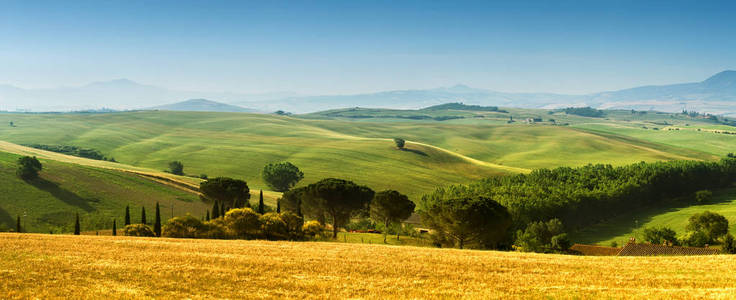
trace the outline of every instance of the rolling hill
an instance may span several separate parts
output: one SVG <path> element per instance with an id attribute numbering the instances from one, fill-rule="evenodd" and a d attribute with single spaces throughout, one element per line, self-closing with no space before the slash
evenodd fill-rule
<path id="1" fill-rule="evenodd" d="M 131 205 L 131 220 L 140 221 L 141 206 L 145 206 L 152 222 L 155 203 L 160 202 L 163 218 L 190 213 L 199 217 L 210 206 L 201 202 L 195 192 L 154 180 L 149 177 L 119 170 L 99 168 L 41 158 L 44 168 L 39 179 L 27 182 L 20 179 L 16 174 L 18 155 L 0 151 L 0 227 L 7 229 L 15 229 L 16 216 L 21 216 L 23 229 L 34 232 L 72 232 L 75 213 L 79 213 L 83 230 L 92 230 L 112 227 L 112 220 L 117 218 L 118 228 L 122 228 L 125 205 Z"/>
<path id="2" fill-rule="evenodd" d="M 319 120 L 260 114 L 146 111 L 102 114 L 0 114 L 0 123 L 14 122 L 15 127 L 0 127 L 0 139 L 18 144 L 70 145 L 94 149 L 125 164 L 156 170 L 164 170 L 170 160 L 182 160 L 187 174 L 217 176 L 230 176 L 247 180 L 252 189 L 266 188 L 260 177 L 260 171 L 266 163 L 288 160 L 300 167 L 306 175 L 301 184 L 307 184 L 326 177 L 342 177 L 377 189 L 398 189 L 415 199 L 439 186 L 468 182 L 490 176 L 528 171 L 533 168 L 561 166 L 577 166 L 597 162 L 621 165 L 641 161 L 684 159 L 714 159 L 718 156 L 704 152 L 606 133 L 601 133 L 564 126 L 540 125 L 499 125 L 495 122 L 463 124 L 440 122 L 355 122 L 339 120 Z M 398 135 L 408 140 L 407 151 L 398 151 L 390 140 Z"/>

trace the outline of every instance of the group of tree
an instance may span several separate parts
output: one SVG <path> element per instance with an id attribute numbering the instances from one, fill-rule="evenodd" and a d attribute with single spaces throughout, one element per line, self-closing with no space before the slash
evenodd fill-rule
<path id="1" fill-rule="evenodd" d="M 285 212 L 281 213 L 271 212 L 260 214 L 250 208 L 235 208 L 229 210 L 222 216 L 204 221 L 190 215 L 172 218 L 163 227 L 163 236 L 179 238 L 206 238 L 229 239 L 235 238 L 244 239 L 298 240 L 323 234 L 324 228 L 319 222 L 313 221 L 304 222 L 303 218 L 291 212 Z"/>
<path id="2" fill-rule="evenodd" d="M 527 252 L 550 253 L 564 253 L 573 245 L 565 232 L 564 227 L 561 221 L 557 219 L 553 219 L 546 222 L 532 222 L 523 230 L 517 231 L 514 247 L 518 250 Z"/>
<path id="3" fill-rule="evenodd" d="M 589 117 L 602 117 L 606 114 L 601 110 L 598 110 L 590 107 L 569 107 L 562 110 L 567 114 Z"/>
<path id="4" fill-rule="evenodd" d="M 130 207 L 126 205 L 125 211 L 123 232 L 127 236 L 139 236 L 158 237 L 162 236 L 162 222 L 159 203 L 157 201 L 155 208 L 155 214 L 153 227 L 149 226 L 144 205 L 141 208 L 141 218 L 140 223 L 132 223 L 130 215 Z M 115 220 L 113 220 L 113 235 L 117 235 L 117 225 Z"/>
<path id="5" fill-rule="evenodd" d="M 618 167 L 607 165 L 591 165 L 575 168 L 564 167 L 553 169 L 540 169 L 527 174 L 488 178 L 468 185 L 456 185 L 440 188 L 422 198 L 420 202 L 420 214 L 425 224 L 436 232 L 436 244 L 464 246 L 470 241 L 478 248 L 504 248 L 514 240 L 522 248 L 540 250 L 544 252 L 560 250 L 553 245 L 550 235 L 541 238 L 527 238 L 531 233 L 539 231 L 540 223 L 556 219 L 571 229 L 579 228 L 603 221 L 613 215 L 624 213 L 643 207 L 656 205 L 668 201 L 696 198 L 700 201 L 707 201 L 711 194 L 705 190 L 730 186 L 736 179 L 736 158 L 725 158 L 716 162 L 684 161 L 641 163 Z M 499 206 L 510 215 L 511 226 L 506 229 L 504 214 L 490 208 Z M 494 232 L 503 240 L 491 239 L 489 244 L 482 235 Z M 473 223 L 496 219 L 497 225 Z M 482 211 L 493 217 L 475 218 Z M 470 206 L 488 207 L 484 210 L 469 208 Z M 558 245 L 565 245 L 566 241 L 558 239 Z M 531 226 L 535 226 L 529 234 L 525 230 Z M 536 239 L 533 243 L 527 242 Z"/>
<path id="6" fill-rule="evenodd" d="M 93 149 L 67 145 L 56 145 L 34 144 L 23 144 L 26 146 L 38 149 L 49 151 L 80 157 L 97 160 L 101 160 L 115 162 L 117 161 L 112 157 L 108 157 L 102 154 L 100 151 Z"/>
<path id="7" fill-rule="evenodd" d="M 709 211 L 705 211 L 693 215 L 689 218 L 685 233 L 678 237 L 676 232 L 672 229 L 668 227 L 650 227 L 643 230 L 644 241 L 655 244 L 681 245 L 696 247 L 701 247 L 709 245 L 721 244 L 724 252 L 733 254 L 736 253 L 736 244 L 732 235 L 728 232 L 729 226 L 728 220 L 722 215 Z"/>
<path id="8" fill-rule="evenodd" d="M 27 156 L 23 156 L 18 159 L 18 168 L 16 171 L 17 176 L 24 180 L 29 181 L 38 178 L 39 172 L 43 169 L 42 165 L 38 159 L 34 155 L 33 157 Z"/>

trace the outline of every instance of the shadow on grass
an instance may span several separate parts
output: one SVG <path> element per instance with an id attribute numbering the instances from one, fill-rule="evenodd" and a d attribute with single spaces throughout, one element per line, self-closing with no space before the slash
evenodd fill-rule
<path id="1" fill-rule="evenodd" d="M 2 208 L 0 206 L 0 231 L 2 231 L 1 229 L 6 229 L 15 228 L 16 222 L 15 224 L 15 219 L 6 211 Z"/>
<path id="2" fill-rule="evenodd" d="M 423 156 L 428 156 L 428 154 L 422 151 L 415 149 L 403 148 L 399 149 L 403 151 L 409 152 Z"/>
<path id="3" fill-rule="evenodd" d="M 614 216 L 609 219 L 572 232 L 571 237 L 575 242 L 590 244 L 594 244 L 627 234 L 634 232 L 653 220 L 657 216 L 668 213 L 676 212 L 692 206 L 711 205 L 722 204 L 733 201 L 733 197 L 736 196 L 736 188 L 719 191 L 718 195 L 709 201 L 702 203 L 695 203 L 694 201 L 678 200 L 672 200 L 663 202 L 656 206 L 638 208 L 631 212 Z"/>
<path id="4" fill-rule="evenodd" d="M 27 182 L 40 190 L 45 191 L 49 193 L 54 197 L 70 205 L 75 206 L 89 212 L 94 210 L 92 206 L 89 205 L 89 200 L 81 197 L 78 195 L 70 191 L 60 187 L 59 185 L 55 183 L 42 178 L 38 178 Z"/>

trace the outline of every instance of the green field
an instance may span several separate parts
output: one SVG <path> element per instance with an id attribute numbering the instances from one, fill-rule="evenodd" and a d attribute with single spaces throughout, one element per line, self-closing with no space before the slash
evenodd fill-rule
<path id="1" fill-rule="evenodd" d="M 642 161 L 682 159 L 716 159 L 715 155 L 702 150 L 651 142 L 646 140 L 555 125 L 503 124 L 489 120 L 485 123 L 464 124 L 432 121 L 400 122 L 354 122 L 347 120 L 324 120 L 256 114 L 147 111 L 103 114 L 0 114 L 0 123 L 13 121 L 17 127 L 0 127 L 0 139 L 18 144 L 62 144 L 96 149 L 126 164 L 163 171 L 170 160 L 181 160 L 184 164 L 186 173 L 194 175 L 227 176 L 245 179 L 253 189 L 267 188 L 260 178 L 261 167 L 270 162 L 288 160 L 300 167 L 306 175 L 302 185 L 327 177 L 346 178 L 379 190 L 392 188 L 405 193 L 415 199 L 439 186 L 457 183 L 465 183 L 485 177 L 527 171 L 534 168 L 562 166 L 578 166 L 590 163 L 609 163 L 619 165 Z M 397 151 L 391 139 L 398 136 L 406 139 L 408 151 Z M 584 120 L 591 118 L 572 116 L 567 119 Z"/>
<path id="2" fill-rule="evenodd" d="M 714 160 L 736 149 L 736 136 L 716 132 L 733 128 L 685 115 L 649 112 L 633 114 L 629 111 L 608 111 L 605 118 L 591 118 L 565 114 L 558 111 L 503 108 L 509 112 L 447 111 L 412 111 L 353 109 L 331 114 L 313 114 L 293 117 L 257 114 L 149 111 L 96 114 L 0 114 L 0 123 L 13 121 L 16 127 L 0 127 L 0 140 L 16 144 L 0 142 L 0 150 L 18 153 L 34 153 L 50 159 L 91 166 L 146 173 L 195 186 L 201 181 L 195 177 L 175 176 L 162 172 L 171 160 L 181 160 L 188 175 L 227 176 L 246 179 L 253 193 L 267 188 L 260 178 L 260 170 L 267 163 L 287 160 L 299 166 L 306 175 L 300 186 L 327 177 L 345 178 L 378 190 L 395 189 L 407 194 L 414 200 L 440 186 L 470 182 L 481 178 L 529 171 L 536 168 L 604 163 L 620 165 L 644 161 L 689 159 Z M 629 237 L 638 227 L 663 223 L 681 231 L 689 214 L 709 207 L 679 207 L 633 212 L 637 217 L 624 216 L 575 234 L 580 241 L 604 243 Z M 31 143 L 54 145 L 70 145 L 95 149 L 118 160 L 119 164 L 70 157 L 16 146 Z M 395 118 L 391 115 L 427 114 L 434 117 L 451 115 L 465 118 L 444 121 Z M 407 139 L 407 151 L 397 150 L 392 141 L 393 136 Z M 730 201 L 715 204 L 730 218 Z M 278 193 L 266 191 L 266 202 L 273 205 Z M 387 116 L 380 118 L 351 118 L 340 114 Z M 525 118 L 541 118 L 543 122 L 525 123 Z M 510 115 L 517 121 L 509 124 Z M 672 215 L 673 211 L 682 211 L 680 215 Z M 20 213 L 14 210 L 9 215 Z"/>
<path id="3" fill-rule="evenodd" d="M 615 217 L 604 223 L 589 227 L 572 235 L 573 240 L 582 243 L 594 243 L 602 245 L 609 245 L 614 241 L 620 246 L 632 237 L 642 240 L 643 236 L 643 228 L 666 226 L 676 231 L 679 235 L 686 232 L 685 228 L 688 222 L 688 218 L 694 214 L 708 210 L 723 215 L 728 219 L 731 233 L 736 233 L 736 189 L 728 189 L 715 192 L 712 200 L 702 204 L 694 204 L 690 201 L 674 201 L 667 205 L 639 210 L 631 213 Z"/>
<path id="4" fill-rule="evenodd" d="M 75 213 L 80 213 L 82 230 L 91 230 L 112 227 L 112 218 L 117 219 L 118 225 L 122 227 L 125 206 L 130 204 L 132 220 L 139 221 L 141 206 L 146 206 L 149 222 L 153 221 L 155 203 L 160 202 L 163 218 L 169 218 L 171 214 L 178 215 L 189 213 L 198 216 L 202 215 L 208 206 L 202 203 L 196 194 L 151 180 L 141 176 L 115 170 L 97 168 L 41 159 L 44 168 L 37 180 L 26 182 L 16 176 L 18 155 L 0 152 L 0 209 L 0 227 L 15 230 L 17 216 L 21 216 L 24 230 L 32 232 L 72 232 Z"/>

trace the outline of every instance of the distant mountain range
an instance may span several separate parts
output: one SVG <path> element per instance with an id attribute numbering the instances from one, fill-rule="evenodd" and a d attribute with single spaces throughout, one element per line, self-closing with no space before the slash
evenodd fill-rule
<path id="1" fill-rule="evenodd" d="M 675 112 L 683 109 L 717 114 L 736 115 L 736 71 L 723 71 L 701 82 L 654 86 L 645 86 L 628 89 L 581 95 L 570 95 L 543 93 L 505 93 L 459 85 L 450 87 L 420 90 L 400 90 L 361 94 L 347 95 L 300 96 L 291 93 L 245 94 L 175 91 L 153 86 L 140 84 L 124 79 L 93 83 L 85 86 L 50 89 L 22 89 L 7 85 L 0 85 L 0 110 L 60 111 L 107 108 L 118 109 L 136 109 L 160 106 L 185 99 L 210 99 L 250 109 L 269 112 L 279 110 L 297 113 L 311 112 L 329 109 L 352 107 L 398 108 L 413 109 L 451 102 L 462 102 L 467 104 L 535 108 L 556 108 L 572 106 L 588 106 L 604 109 L 622 109 L 655 110 Z M 216 107 L 205 105 L 200 103 L 199 108 Z"/>
<path id="2" fill-rule="evenodd" d="M 192 99 L 181 102 L 153 107 L 146 109 L 151 110 L 185 111 L 197 111 L 220 112 L 257 112 L 256 110 L 228 104 L 221 103 L 205 99 Z"/>

